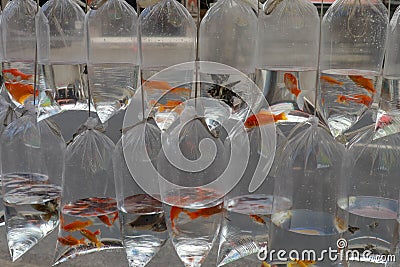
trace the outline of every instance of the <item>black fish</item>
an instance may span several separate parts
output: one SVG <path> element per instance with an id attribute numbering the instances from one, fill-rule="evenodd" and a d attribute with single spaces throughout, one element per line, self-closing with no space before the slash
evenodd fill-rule
<path id="1" fill-rule="evenodd" d="M 361 230 L 360 229 L 359 227 L 350 226 L 349 224 L 348 229 L 348 231 L 353 234 L 357 231 Z"/>

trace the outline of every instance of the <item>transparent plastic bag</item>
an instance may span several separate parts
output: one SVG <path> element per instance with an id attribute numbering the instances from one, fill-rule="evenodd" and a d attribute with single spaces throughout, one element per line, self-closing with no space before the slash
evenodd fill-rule
<path id="1" fill-rule="evenodd" d="M 248 164 L 244 173 L 241 179 L 234 189 L 227 194 L 225 204 L 226 214 L 224 217 L 221 229 L 218 253 L 217 266 L 222 266 L 250 255 L 258 253 L 265 247 L 268 241 L 268 231 L 270 223 L 270 217 L 272 210 L 272 206 L 274 181 L 277 165 L 279 164 L 280 154 L 287 140 L 286 136 L 277 127 L 277 146 L 275 155 L 270 171 L 267 167 L 263 172 L 267 178 L 257 190 L 251 193 L 248 192 L 248 187 L 253 176 L 258 163 L 261 157 L 265 157 L 265 151 L 271 150 L 267 144 L 261 142 L 261 136 L 258 128 L 253 128 L 248 132 L 248 136 L 250 144 L 250 155 Z"/>
<path id="2" fill-rule="evenodd" d="M 162 204 L 159 200 L 154 198 L 143 189 L 136 181 L 137 177 L 144 178 L 157 187 L 158 183 L 157 176 L 151 176 L 146 173 L 146 164 L 150 164 L 156 167 L 156 162 L 161 146 L 161 132 L 154 122 L 143 121 L 131 127 L 128 127 L 117 144 L 113 155 L 114 173 L 118 208 L 121 222 L 121 230 L 122 238 L 130 266 L 145 266 L 156 256 L 158 252 L 164 245 L 168 238 L 168 234 L 165 221 L 165 217 Z"/>
<path id="3" fill-rule="evenodd" d="M 380 76 L 382 69 L 388 26 L 388 11 L 381 1 L 337 0 L 330 7 L 323 18 L 322 25 L 321 58 L 320 89 L 318 99 L 318 105 L 321 113 L 328 124 L 332 134 L 336 137 L 341 135 L 355 124 L 366 110 L 374 106 L 379 98 L 381 87 Z"/>
<path id="4" fill-rule="evenodd" d="M 346 187 L 338 185 L 344 149 L 341 145 L 337 143 L 325 128 L 319 126 L 318 119 L 311 117 L 309 121 L 299 125 L 293 129 L 279 159 L 279 164 L 275 179 L 273 204 L 269 234 L 268 251 L 283 249 L 287 251 L 295 250 L 302 251 L 312 248 L 318 256 L 321 251 L 330 247 L 336 247 L 336 242 L 348 228 L 345 207 Z M 313 259 L 314 263 L 323 266 L 340 266 L 340 260 L 333 262 L 326 258 L 319 262 L 314 262 L 319 259 Z M 277 260 L 276 256 L 268 264 L 275 264 Z M 296 260 L 310 260 L 305 257 Z"/>
<path id="5" fill-rule="evenodd" d="M 311 103 L 315 103 L 315 89 L 316 84 L 319 44 L 320 20 L 317 8 L 308 0 L 289 0 L 277 1 L 272 0 L 266 2 L 260 11 L 258 19 L 258 41 L 256 63 L 256 83 L 264 93 L 271 107 L 279 111 L 301 110 L 306 111 L 303 104 L 306 100 Z M 287 102 L 287 106 L 282 104 Z"/>
<path id="6" fill-rule="evenodd" d="M 37 28 L 38 35 L 43 37 L 38 39 L 38 47 L 43 47 L 44 52 L 38 54 L 38 62 L 43 75 L 40 80 L 40 92 L 38 112 L 38 119 L 40 120 L 59 113 L 65 110 L 87 110 L 90 101 L 88 99 L 89 95 L 88 91 L 86 63 L 87 59 L 86 42 L 86 33 L 84 29 L 84 24 L 85 14 L 80 6 L 75 2 L 71 0 L 50 0 L 45 3 L 42 8 L 48 22 L 49 32 L 47 36 L 42 30 L 42 28 Z"/>
<path id="7" fill-rule="evenodd" d="M 97 130 L 102 128 L 97 125 L 97 119 L 89 118 L 85 124 L 79 129 L 72 142 L 67 147 L 65 165 L 65 173 L 62 184 L 61 217 L 58 239 L 54 264 L 59 264 L 77 256 L 106 250 L 122 248 L 119 226 L 118 214 L 113 176 L 112 156 L 114 149 L 114 144 L 108 137 Z"/>
<path id="8" fill-rule="evenodd" d="M 352 259 L 349 264 L 357 264 L 351 262 L 362 262 L 358 264 L 376 264 L 377 267 L 380 262 L 374 262 L 374 257 L 379 258 L 377 255 L 390 255 L 397 242 L 398 220 L 398 195 L 400 188 L 400 184 L 398 181 L 399 166 L 398 161 L 400 154 L 397 148 L 400 144 L 400 133 L 384 136 L 374 140 L 375 133 L 374 129 L 374 125 L 369 125 L 362 134 L 354 137 L 349 148 L 349 159 L 344 174 L 341 178 L 341 187 L 346 187 L 351 188 L 348 197 L 348 206 L 347 210 L 349 214 L 349 231 L 345 234 L 350 248 L 359 251 L 361 256 L 366 250 L 371 251 L 371 257 L 364 257 Z"/>
<path id="9" fill-rule="evenodd" d="M 199 49 L 199 54 L 200 60 L 217 62 L 231 66 L 250 76 L 254 75 L 255 67 L 256 35 L 257 37 L 257 18 L 254 12 L 249 5 L 240 0 L 219 0 L 209 9 L 200 24 Z M 230 29 L 228 32 L 226 29 Z"/>
<path id="10" fill-rule="evenodd" d="M 380 102 L 379 103 L 379 110 L 375 127 L 376 132 L 374 138 L 376 139 L 400 132 L 400 114 L 396 104 L 397 100 L 397 96 L 399 88 L 400 72 L 398 69 L 400 67 L 399 52 L 400 24 L 399 15 L 400 17 L 400 8 L 398 7 L 394 13 L 389 25 L 388 44 L 387 42 L 385 61 L 383 72 L 383 78 Z"/>
<path id="11" fill-rule="evenodd" d="M 199 56 L 201 61 L 206 61 L 199 66 L 201 83 L 201 96 L 214 98 L 223 101 L 230 106 L 237 117 L 243 119 L 248 111 L 249 100 L 251 93 L 250 84 L 246 84 L 247 80 L 254 79 L 257 26 L 257 18 L 254 12 L 249 5 L 239 0 L 220 0 L 208 10 L 200 25 L 199 42 Z M 221 63 L 219 66 L 208 66 L 208 61 Z M 246 80 L 245 75 L 251 78 Z M 228 32 L 225 27 L 231 29 Z"/>
<path id="12" fill-rule="evenodd" d="M 217 129 L 210 129 L 207 122 L 207 116 L 195 116 L 194 108 L 202 106 L 206 114 L 209 110 L 217 122 L 221 115 L 211 112 L 215 107 L 208 109 L 210 103 L 197 99 L 195 107 L 195 100 L 186 102 L 185 108 L 181 114 L 162 135 L 162 147 L 157 162 L 157 170 L 159 174 L 159 179 L 161 198 L 163 200 L 167 226 L 172 243 L 179 257 L 185 266 L 201 266 L 217 238 L 223 215 L 223 201 L 222 186 L 231 186 L 226 184 L 215 187 L 213 183 L 216 179 L 220 180 L 221 176 L 224 172 L 227 163 L 223 144 Z M 220 105 L 221 111 L 227 109 L 214 99 L 214 104 Z M 222 113 L 223 119 L 229 112 Z M 211 143 L 215 147 L 210 147 Z"/>
<path id="13" fill-rule="evenodd" d="M 18 107 L 24 106 L 24 102 L 33 100 L 34 93 L 38 97 L 39 91 L 34 92 L 34 81 L 39 81 L 39 70 L 34 78 L 35 70 L 35 57 L 37 34 L 35 28 L 41 29 L 45 31 L 47 26 L 47 22 L 41 10 L 37 8 L 37 4 L 31 0 L 17 0 L 7 4 L 2 14 L 2 19 L 1 28 L 3 39 L 3 52 L 2 71 L 4 82 L 2 87 L 8 94 L 13 103 Z M 37 49 L 40 51 L 41 47 Z"/>
<path id="14" fill-rule="evenodd" d="M 88 48 L 88 72 L 89 84 L 94 104 L 98 117 L 103 123 L 119 111 L 125 109 L 138 86 L 139 78 L 139 59 L 138 32 L 138 21 L 136 12 L 125 0 L 109 0 L 94 9 L 90 10 L 87 16 Z"/>
<path id="15" fill-rule="evenodd" d="M 142 79 L 146 80 L 163 69 L 179 63 L 190 62 L 195 60 L 196 30 L 196 26 L 191 15 L 184 6 L 175 0 L 162 0 L 156 4 L 147 8 L 140 13 L 139 21 L 141 32 L 141 45 L 143 61 L 142 64 Z M 151 84 L 158 89 L 163 90 L 156 84 Z"/>
<path id="16" fill-rule="evenodd" d="M 52 122 L 48 120 L 37 122 L 35 113 L 30 109 L 21 117 L 10 123 L 2 134 L 1 139 L 2 186 L 5 211 L 6 230 L 8 245 L 12 260 L 16 260 L 28 251 L 56 228 L 59 223 L 59 209 L 61 194 L 61 183 L 64 167 L 65 143 L 57 126 Z"/>

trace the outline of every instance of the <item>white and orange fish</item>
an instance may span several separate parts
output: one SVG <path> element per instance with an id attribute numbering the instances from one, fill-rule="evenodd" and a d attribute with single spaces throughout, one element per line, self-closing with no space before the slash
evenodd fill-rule
<path id="1" fill-rule="evenodd" d="M 293 74 L 289 73 L 285 73 L 284 76 L 284 82 L 287 89 L 293 94 L 297 97 L 298 97 L 301 92 L 301 91 L 298 87 L 298 83 L 297 79 Z"/>

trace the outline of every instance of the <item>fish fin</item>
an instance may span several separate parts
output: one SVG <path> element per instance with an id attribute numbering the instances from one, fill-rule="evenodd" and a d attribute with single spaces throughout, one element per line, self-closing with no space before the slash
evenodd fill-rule
<path id="1" fill-rule="evenodd" d="M 101 233 L 100 229 L 97 230 L 92 234 L 96 235 L 100 235 Z"/>

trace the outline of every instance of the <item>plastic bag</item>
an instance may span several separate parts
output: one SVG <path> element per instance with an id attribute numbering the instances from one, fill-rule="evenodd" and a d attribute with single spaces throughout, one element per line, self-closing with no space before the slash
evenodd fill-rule
<path id="1" fill-rule="evenodd" d="M 88 47 L 88 72 L 89 84 L 95 108 L 100 121 L 104 123 L 117 112 L 126 108 L 138 85 L 139 71 L 138 23 L 136 11 L 127 3 L 123 0 L 110 0 L 101 5 L 89 11 L 87 17 Z"/>
<path id="2" fill-rule="evenodd" d="M 266 2 L 260 12 L 258 20 L 258 41 L 256 63 L 256 83 L 264 93 L 272 108 L 278 112 L 294 110 L 301 110 L 305 111 L 304 104 L 305 101 L 315 104 L 315 97 L 319 44 L 320 19 L 316 7 L 308 0 L 272 0 Z"/>
<path id="3" fill-rule="evenodd" d="M 146 80 L 163 69 L 176 64 L 187 62 L 195 60 L 196 27 L 192 17 L 185 7 L 175 0 L 163 0 L 158 3 L 145 9 L 140 15 L 139 21 L 141 32 L 142 58 L 143 56 L 142 69 L 142 79 Z"/>
<path id="4" fill-rule="evenodd" d="M 43 53 L 38 53 L 38 60 L 40 68 L 43 74 L 40 81 L 40 97 L 38 111 L 38 119 L 40 120 L 59 113 L 65 110 L 87 110 L 90 101 L 88 99 L 89 95 L 88 91 L 86 63 L 87 59 L 86 42 L 86 34 L 84 30 L 84 24 L 85 14 L 80 6 L 75 2 L 71 0 L 50 0 L 45 3 L 42 8 L 48 22 L 49 31 L 48 36 L 41 28 L 37 28 L 38 34 L 42 36 L 38 41 L 38 47 L 43 47 Z"/>
<path id="5" fill-rule="evenodd" d="M 400 35 L 400 20 L 399 22 L 400 9 L 397 8 L 390 22 L 389 28 L 388 41 L 386 51 L 385 62 L 383 72 L 383 78 L 381 96 L 379 106 L 379 110 L 375 126 L 376 133 L 375 134 L 374 139 L 376 139 L 400 132 L 400 114 L 397 105 L 397 96 L 399 88 L 400 73 L 398 69 L 400 64 L 398 57 L 399 55 L 399 46 L 398 42 Z"/>
<path id="6" fill-rule="evenodd" d="M 17 0 L 7 4 L 2 14 L 2 18 L 1 29 L 3 37 L 3 52 L 2 71 L 4 82 L 2 88 L 7 91 L 13 103 L 18 107 L 22 107 L 26 101 L 33 102 L 34 94 L 39 95 L 39 89 L 34 90 L 34 81 L 38 84 L 39 78 L 39 70 L 34 78 L 35 70 L 35 56 L 37 35 L 35 27 L 46 32 L 47 23 L 41 9 L 37 10 L 37 4 L 31 0 Z M 42 49 L 39 47 L 38 52 Z"/>
<path id="7" fill-rule="evenodd" d="M 144 266 L 154 258 L 165 243 L 168 238 L 168 235 L 162 203 L 149 194 L 137 183 L 135 179 L 145 179 L 156 188 L 158 188 L 158 183 L 157 176 L 152 176 L 146 173 L 147 167 L 144 165 L 149 164 L 156 168 L 156 162 L 158 154 L 161 148 L 161 131 L 155 124 L 148 121 L 143 121 L 126 130 L 116 146 L 113 157 L 114 173 L 118 208 L 121 222 L 121 230 L 122 238 L 130 266 Z M 152 192 L 159 195 L 159 192 Z"/>
<path id="8" fill-rule="evenodd" d="M 248 132 L 248 136 L 250 144 L 250 154 L 248 164 L 242 178 L 232 191 L 226 196 L 225 207 L 227 211 L 222 224 L 218 254 L 217 266 L 222 266 L 250 255 L 258 253 L 265 247 L 268 241 L 268 231 L 270 223 L 270 217 L 272 210 L 272 206 L 274 181 L 277 165 L 279 164 L 280 154 L 287 140 L 286 136 L 277 127 L 277 147 L 275 157 L 268 155 L 274 160 L 270 170 L 267 163 L 263 171 L 266 179 L 255 192 L 249 193 L 248 189 L 260 158 L 265 157 L 265 151 L 275 151 L 269 147 L 271 144 L 261 143 L 261 135 L 258 127 L 252 129 Z M 232 139 L 235 143 L 239 140 Z"/>
<path id="9" fill-rule="evenodd" d="M 320 86 L 318 100 L 319 110 L 328 124 L 332 134 L 336 137 L 341 135 L 355 124 L 366 110 L 372 107 L 379 98 L 381 87 L 380 75 L 382 69 L 388 26 L 388 11 L 381 1 L 337 0 L 327 11 L 322 22 L 321 61 Z"/>
<path id="10" fill-rule="evenodd" d="M 268 251 L 283 249 L 287 251 L 304 251 L 312 248 L 318 256 L 321 251 L 330 247 L 335 247 L 338 240 L 348 228 L 347 219 L 344 203 L 347 195 L 347 187 L 343 187 L 338 184 L 344 151 L 343 147 L 334 140 L 327 130 L 321 127 L 315 117 L 311 117 L 309 121 L 294 128 L 288 138 L 288 142 L 282 152 L 275 180 L 273 205 L 269 233 Z M 295 260 L 311 260 L 316 264 L 326 266 L 338 266 L 340 259 L 333 263 L 327 257 L 321 260 L 316 258 L 301 258 Z M 277 261 L 276 254 L 272 260 L 269 264 L 273 264 Z"/>
<path id="11" fill-rule="evenodd" d="M 54 264 L 58 264 L 80 255 L 107 250 L 122 248 L 120 237 L 118 214 L 113 176 L 112 157 L 114 149 L 114 144 L 109 138 L 97 130 L 102 128 L 97 125 L 97 119 L 89 118 L 86 123 L 82 126 L 71 143 L 67 147 L 65 165 L 65 173 L 62 184 L 63 196 L 61 203 L 61 220 L 55 257 Z"/>
<path id="12" fill-rule="evenodd" d="M 3 199 L 5 207 L 6 232 L 9 250 L 13 261 L 19 258 L 54 230 L 59 225 L 59 209 L 61 194 L 61 182 L 64 168 L 65 143 L 57 126 L 49 120 L 37 122 L 35 113 L 31 109 L 18 119 L 10 123 L 4 131 L 1 137 L 1 151 Z"/>
<path id="13" fill-rule="evenodd" d="M 365 251 L 369 250 L 372 257 L 363 257 L 351 259 L 350 261 L 363 262 L 359 264 L 379 264 L 379 257 L 376 255 L 389 255 L 398 242 L 396 237 L 398 229 L 398 199 L 400 188 L 400 184 L 398 181 L 399 163 L 398 165 L 399 151 L 396 147 L 400 145 L 400 136 L 398 133 L 385 136 L 373 140 L 376 133 L 374 131 L 374 125 L 370 125 L 364 131 L 364 133 L 354 137 L 349 148 L 349 158 L 344 174 L 341 178 L 341 187 L 346 187 L 351 188 L 348 198 L 348 205 L 347 210 L 349 214 L 349 220 L 348 224 L 352 228 L 345 234 L 348 241 L 349 248 L 359 251 L 362 256 Z"/>

